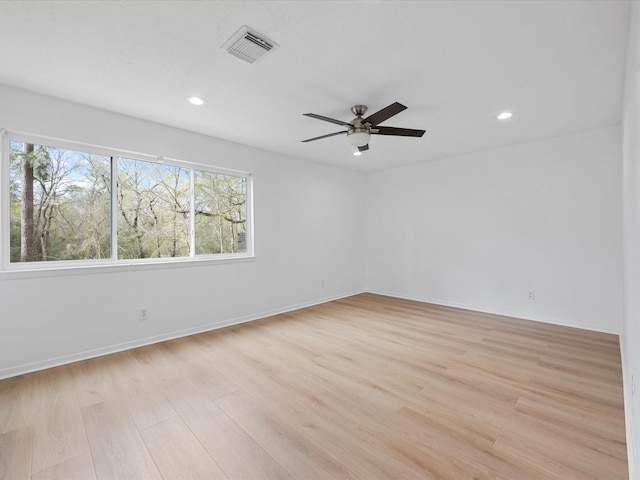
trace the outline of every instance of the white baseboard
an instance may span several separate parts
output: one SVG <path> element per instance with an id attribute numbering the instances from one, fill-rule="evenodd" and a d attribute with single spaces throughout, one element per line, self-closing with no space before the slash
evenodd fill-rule
<path id="1" fill-rule="evenodd" d="M 0 369 L 0 379 L 8 378 L 79 361 L 115 353 L 131 349 L 191 335 L 205 332 L 229 326 L 248 322 L 332 301 L 363 293 L 363 289 L 338 295 L 322 298 L 307 302 L 252 314 L 181 330 L 174 331 L 150 337 L 143 338 L 99 348 L 16 366 Z"/>
<path id="2" fill-rule="evenodd" d="M 367 292 L 370 293 L 410 300 L 473 311 L 528 320 L 532 321 L 588 330 L 609 334 L 620 335 L 620 332 L 609 329 L 598 328 L 584 325 L 558 318 L 534 317 L 526 313 L 514 311 L 489 309 L 473 305 L 450 302 L 431 298 L 400 294 L 401 293 L 368 289 Z"/>
<path id="3" fill-rule="evenodd" d="M 631 392 L 631 387 L 632 383 L 631 376 L 631 367 L 625 363 L 626 356 L 625 353 L 624 343 L 621 339 L 620 346 L 622 364 L 625 419 L 627 454 L 629 476 L 629 480 L 640 479 L 640 459 L 635 437 L 633 404 Z"/>

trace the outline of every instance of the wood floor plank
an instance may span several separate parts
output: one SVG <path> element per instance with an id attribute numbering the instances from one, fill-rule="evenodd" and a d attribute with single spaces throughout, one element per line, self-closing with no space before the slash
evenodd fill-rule
<path id="1" fill-rule="evenodd" d="M 357 438 L 357 432 L 359 428 L 381 422 L 381 416 L 376 409 L 370 409 L 371 404 L 364 403 L 361 399 L 340 391 L 328 388 L 326 384 L 318 381 L 315 377 L 298 372 L 289 372 L 274 376 L 273 381 L 292 390 L 297 391 L 299 396 L 306 405 L 313 405 L 317 415 L 326 417 L 334 424 L 340 425 L 342 429 L 352 432 L 353 437 L 351 441 Z M 343 445 L 350 444 L 342 439 Z"/>
<path id="2" fill-rule="evenodd" d="M 378 390 L 374 381 L 367 385 L 353 380 L 357 375 L 351 379 L 343 377 L 339 369 L 327 368 L 314 363 L 309 365 L 292 366 L 293 371 L 313 382 L 321 385 L 327 390 L 333 391 L 343 399 L 346 399 L 347 408 L 365 411 L 367 415 L 382 421 L 394 413 L 398 405 L 398 401 Z"/>
<path id="3" fill-rule="evenodd" d="M 604 406 L 622 410 L 623 406 L 622 386 L 602 382 L 598 380 L 585 378 L 578 375 L 557 371 L 552 371 L 546 369 L 533 372 L 531 376 L 530 385 L 537 389 L 552 392 L 556 394 L 578 399 L 585 398 L 598 403 Z"/>
<path id="4" fill-rule="evenodd" d="M 69 398 L 62 401 L 56 401 L 48 408 L 35 418 L 33 426 L 32 465 L 32 471 L 36 473 L 78 456 L 89 452 L 89 447 L 86 436 L 84 424 L 78 403 Z"/>
<path id="5" fill-rule="evenodd" d="M 561 437 L 568 447 L 576 445 L 581 445 L 602 453 L 626 463 L 627 459 L 623 412 L 613 412 L 603 409 L 601 405 L 592 403 L 584 400 L 578 403 L 569 398 L 543 393 L 524 396 L 517 403 L 505 427 L 516 428 L 523 422 L 532 428 L 545 429 L 548 436 L 557 439 Z"/>
<path id="6" fill-rule="evenodd" d="M 142 435 L 164 479 L 187 480 L 215 480 L 228 478 L 207 452 L 202 445 L 180 418 L 176 417 L 142 431 Z"/>
<path id="7" fill-rule="evenodd" d="M 42 407 L 46 404 L 47 393 L 48 389 L 48 371 L 41 371 L 6 379 L 0 381 L 0 433 L 2 433 L 25 427 L 30 426 L 33 420 L 34 412 L 40 412 Z"/>
<path id="8" fill-rule="evenodd" d="M 336 419 L 334 409 L 329 415 L 326 408 L 317 408 L 320 401 L 319 395 L 320 385 L 315 389 L 309 389 L 304 383 L 288 382 L 284 381 L 280 374 L 273 377 L 266 377 L 261 374 L 238 380 L 243 386 L 243 391 L 249 395 L 293 428 L 302 433 L 319 446 L 334 456 L 338 455 L 353 443 L 354 436 L 352 431 L 347 430 L 344 422 Z M 244 378 L 243 371 L 237 370 L 231 370 L 237 373 L 233 376 Z"/>
<path id="9" fill-rule="evenodd" d="M 110 358 L 102 356 L 74 364 L 77 368 L 77 387 L 78 403 L 80 407 L 84 407 L 110 399 L 114 398 L 118 396 L 118 392 L 112 378 L 108 373 L 109 369 Z"/>
<path id="10" fill-rule="evenodd" d="M 29 479 L 31 474 L 31 451 L 32 433 L 30 428 L 25 427 L 0 434 L 0 480 Z"/>
<path id="11" fill-rule="evenodd" d="M 370 443 L 360 442 L 352 446 L 339 457 L 340 461 L 360 478 L 365 479 L 392 479 L 415 480 L 427 480 L 435 478 L 427 474 L 419 468 L 414 468 L 404 459 L 395 457 L 389 454 L 387 448 L 379 448 L 375 445 Z"/>
<path id="12" fill-rule="evenodd" d="M 472 463 L 459 456 L 446 454 L 446 451 L 442 450 L 438 444 L 416 441 L 416 437 L 408 434 L 400 428 L 396 428 L 393 424 L 393 419 L 381 426 L 377 426 L 372 429 L 361 429 L 362 440 L 357 444 L 363 448 L 375 450 L 381 449 L 395 460 L 421 472 L 423 478 L 443 480 L 472 479 L 476 477 L 477 469 Z"/>
<path id="13" fill-rule="evenodd" d="M 130 351 L 120 352 L 114 355 L 114 363 L 108 367 L 112 380 L 118 391 L 119 398 L 124 401 L 129 413 L 139 429 L 143 429 L 176 416 L 176 413 L 158 389 L 153 379 L 165 378 L 157 372 L 155 367 L 147 355 L 151 350 L 147 347 L 142 347 L 142 353 L 138 349 Z M 147 359 L 141 362 L 140 358 Z"/>
<path id="14" fill-rule="evenodd" d="M 236 392 L 220 399 L 215 402 L 237 423 L 246 431 L 275 459 L 282 465 L 296 478 L 321 478 L 326 479 L 337 478 L 341 479 L 356 478 L 354 474 L 323 450 L 319 448 L 305 436 L 278 419 L 243 392 Z"/>
<path id="15" fill-rule="evenodd" d="M 130 416 L 124 402 L 116 400 L 108 400 L 83 408 L 82 413 L 86 429 L 97 478 L 101 480 L 117 479 L 147 479 L 152 480 L 162 478 L 133 420 Z"/>
<path id="16" fill-rule="evenodd" d="M 177 360 L 177 364 L 181 365 L 179 377 L 185 376 L 201 387 L 199 388 L 206 393 L 208 397 L 214 400 L 240 389 L 240 387 L 228 376 L 219 371 L 213 362 L 207 359 L 206 354 L 194 347 L 193 339 L 189 338 L 182 338 L 163 343 L 160 347 L 172 353 L 171 358 Z"/>
<path id="17" fill-rule="evenodd" d="M 139 429 L 141 430 L 174 417 L 177 415 L 175 411 L 161 393 L 157 386 L 153 384 L 145 382 L 126 392 L 122 397 L 125 401 L 128 411 Z"/>
<path id="18" fill-rule="evenodd" d="M 388 419 L 386 423 L 390 429 L 401 432 L 410 439 L 409 443 L 425 445 L 440 453 L 442 457 L 448 458 L 452 461 L 457 460 L 470 465 L 477 470 L 487 473 L 498 472 L 508 478 L 517 479 L 541 479 L 552 478 L 556 480 L 572 478 L 550 475 L 533 462 L 529 462 L 514 455 L 509 451 L 503 452 L 492 447 L 488 448 L 484 442 L 478 442 L 477 436 L 466 434 L 409 409 L 404 409 Z M 378 434 L 382 441 L 386 441 L 386 436 Z"/>
<path id="19" fill-rule="evenodd" d="M 72 458 L 47 469 L 31 475 L 31 480 L 96 480 L 95 472 L 93 466 L 91 455 L 88 453 Z"/>
<path id="20" fill-rule="evenodd" d="M 514 407 L 515 412 L 526 415 L 542 426 L 553 425 L 562 428 L 565 432 L 572 431 L 602 441 L 615 442 L 620 450 L 625 441 L 624 428 L 624 418 L 621 414 L 615 417 L 600 415 L 594 417 L 591 412 L 582 411 L 578 408 L 570 408 L 560 405 L 532 396 L 522 396 Z"/>
<path id="21" fill-rule="evenodd" d="M 176 359 L 175 355 L 167 355 L 167 350 L 166 345 L 171 342 L 161 342 L 163 343 L 149 345 L 129 351 L 135 362 L 136 369 L 143 375 L 145 380 L 150 382 L 157 383 L 167 379 L 179 377 L 184 374 L 184 365 Z"/>
<path id="22" fill-rule="evenodd" d="M 76 363 L 46 370 L 42 383 L 43 388 L 39 391 L 44 403 L 33 419 L 32 473 L 36 473 L 70 459 L 89 452 L 89 448 L 82 417 L 80 413 L 82 384 L 83 379 L 80 366 Z"/>
<path id="23" fill-rule="evenodd" d="M 517 432 L 509 428 L 505 428 L 493 448 L 497 451 L 508 452 L 512 455 L 547 472 L 556 474 L 560 478 L 609 480 L 613 478 L 623 478 L 627 473 L 626 462 L 617 462 L 609 457 L 610 461 L 604 462 L 602 456 L 597 457 L 588 449 L 581 449 L 573 445 L 569 447 L 552 436 L 537 437 L 533 431 Z"/>
<path id="24" fill-rule="evenodd" d="M 235 422 L 188 379 L 184 377 L 167 381 L 162 386 L 164 393 L 185 423 L 196 436 L 206 450 L 230 479 L 245 479 L 258 478 L 267 480 L 274 479 L 291 479 L 291 475 L 258 444 L 256 440 L 252 437 Z"/>

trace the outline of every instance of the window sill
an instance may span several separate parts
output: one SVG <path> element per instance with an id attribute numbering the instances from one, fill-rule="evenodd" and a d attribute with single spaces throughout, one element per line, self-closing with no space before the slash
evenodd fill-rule
<path id="1" fill-rule="evenodd" d="M 58 266 L 42 264 L 28 268 L 21 268 L 11 267 L 0 272 L 0 280 L 6 280 L 32 278 L 42 278 L 75 275 L 98 274 L 133 271 L 156 270 L 175 268 L 187 268 L 236 263 L 253 262 L 256 257 L 252 254 L 239 254 L 235 255 L 207 256 L 192 258 L 184 258 L 175 259 L 167 258 L 136 260 L 120 260 L 107 263 L 85 263 L 81 265 L 73 265 L 67 264 Z"/>

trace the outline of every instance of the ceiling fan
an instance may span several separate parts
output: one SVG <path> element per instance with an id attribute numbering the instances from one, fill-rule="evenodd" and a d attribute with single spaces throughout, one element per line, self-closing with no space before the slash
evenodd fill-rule
<path id="1" fill-rule="evenodd" d="M 367 111 L 367 106 L 363 105 L 354 105 L 351 109 L 352 113 L 357 116 L 351 122 L 347 122 L 312 113 L 306 113 L 302 115 L 347 127 L 347 129 L 342 131 L 303 140 L 302 142 L 309 142 L 346 133 L 349 143 L 357 148 L 358 152 L 363 152 L 369 149 L 369 144 L 370 136 L 375 134 L 380 135 L 405 136 L 412 137 L 423 137 L 425 130 L 410 129 L 384 126 L 379 126 L 379 124 L 408 108 L 397 102 L 394 103 L 365 118 L 361 118 Z"/>

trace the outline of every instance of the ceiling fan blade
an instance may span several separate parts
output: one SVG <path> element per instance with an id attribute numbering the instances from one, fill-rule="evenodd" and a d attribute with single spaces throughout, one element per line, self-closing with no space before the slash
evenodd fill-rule
<path id="1" fill-rule="evenodd" d="M 354 126 L 350 123 L 328 117 L 316 114 L 310 113 L 306 113 L 302 115 L 332 123 L 344 126 Z"/>
<path id="2" fill-rule="evenodd" d="M 334 136 L 342 134 L 349 132 L 345 130 L 346 131 L 342 131 L 329 134 L 316 137 L 308 139 L 302 141 L 303 143 L 317 140 Z"/>
<path id="3" fill-rule="evenodd" d="M 393 127 L 389 127 L 382 126 L 371 129 L 371 134 L 390 135 L 399 136 L 422 137 L 426 130 L 410 129 Z"/>
<path id="4" fill-rule="evenodd" d="M 368 145 L 360 146 L 359 145 L 358 149 L 361 153 L 362 152 L 369 150 L 369 145 L 367 144 Z"/>
<path id="5" fill-rule="evenodd" d="M 394 103 L 384 108 L 364 119 L 362 123 L 369 123 L 373 126 L 376 126 L 381 123 L 404 110 L 408 108 L 407 107 L 395 101 Z"/>

